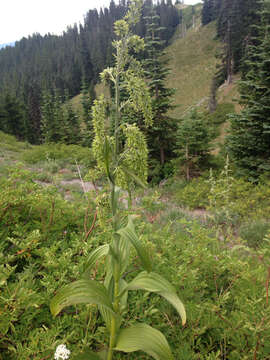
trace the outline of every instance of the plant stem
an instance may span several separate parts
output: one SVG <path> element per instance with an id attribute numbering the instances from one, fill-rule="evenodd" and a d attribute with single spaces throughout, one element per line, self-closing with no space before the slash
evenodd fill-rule
<path id="1" fill-rule="evenodd" d="M 115 121 L 114 138 L 115 136 L 115 157 L 118 158 L 119 150 L 118 130 L 120 119 L 120 98 L 119 79 L 119 75 L 118 73 L 116 77 L 115 88 L 115 104 L 116 108 Z"/>
<path id="2" fill-rule="evenodd" d="M 115 345 L 116 333 L 116 318 L 114 317 L 112 317 L 111 322 L 110 341 L 109 345 L 109 349 L 107 357 L 107 360 L 112 360 L 113 356 L 113 349 Z M 119 281 L 117 280 L 115 280 L 114 293 L 114 298 L 115 300 L 113 305 L 115 313 L 118 314 L 119 312 L 119 301 L 118 297 L 119 289 Z"/>
<path id="3" fill-rule="evenodd" d="M 266 282 L 266 305 L 268 305 L 269 299 L 269 289 L 270 273 L 270 265 L 268 268 L 268 274 Z"/>
<path id="4" fill-rule="evenodd" d="M 113 350 L 115 342 L 116 326 L 116 319 L 114 318 L 112 318 L 111 323 L 110 340 L 108 353 L 107 358 L 107 360 L 112 360 L 113 356 Z"/>
<path id="5" fill-rule="evenodd" d="M 128 190 L 128 210 L 131 210 L 132 206 L 132 193 L 129 187 Z"/>

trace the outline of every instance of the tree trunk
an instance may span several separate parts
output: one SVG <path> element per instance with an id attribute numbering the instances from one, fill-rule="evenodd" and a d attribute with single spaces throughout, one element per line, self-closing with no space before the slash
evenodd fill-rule
<path id="1" fill-rule="evenodd" d="M 188 143 L 186 146 L 186 178 L 188 182 L 190 179 L 190 173 L 189 162 L 189 158 Z"/>
<path id="2" fill-rule="evenodd" d="M 217 82 L 215 76 L 212 81 L 210 92 L 209 105 L 208 103 L 209 112 L 212 113 L 216 110 L 217 106 L 216 92 L 217 90 Z"/>
<path id="3" fill-rule="evenodd" d="M 160 162 L 162 166 L 164 165 L 165 161 L 165 154 L 164 149 L 161 145 L 160 150 Z"/>
<path id="4" fill-rule="evenodd" d="M 232 82 L 233 64 L 232 52 L 231 35 L 231 24 L 230 20 L 228 20 L 227 37 L 227 55 L 226 64 L 227 70 L 226 68 L 227 74 L 227 84 L 231 84 Z"/>

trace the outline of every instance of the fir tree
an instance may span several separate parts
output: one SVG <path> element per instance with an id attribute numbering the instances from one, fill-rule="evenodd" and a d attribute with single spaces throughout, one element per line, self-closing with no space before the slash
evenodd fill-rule
<path id="1" fill-rule="evenodd" d="M 63 141 L 63 139 L 66 144 L 76 144 L 80 143 L 81 139 L 81 131 L 79 119 L 78 115 L 75 112 L 72 107 L 68 93 L 69 92 L 66 92 L 65 97 L 65 101 L 63 119 L 63 125 L 64 129 L 62 129 L 63 137 L 61 140 Z"/>
<path id="2" fill-rule="evenodd" d="M 214 0 L 203 0 L 203 6 L 201 15 L 202 19 L 202 25 L 206 25 L 215 19 L 215 15 Z"/>
<path id="3" fill-rule="evenodd" d="M 243 80 L 240 87 L 241 101 L 244 108 L 240 114 L 236 114 L 231 117 L 231 133 L 228 139 L 228 146 L 229 150 L 232 155 L 241 174 L 247 175 L 253 178 L 257 178 L 260 174 L 266 170 L 270 171 L 270 60 L 270 14 L 269 3 L 267 1 L 264 9 L 261 13 L 261 18 L 259 26 L 257 28 L 258 37 L 251 39 L 252 43 L 247 49 L 246 66 L 246 72 L 243 77 Z"/>
<path id="4" fill-rule="evenodd" d="M 94 101 L 96 97 L 95 94 L 94 86 L 92 83 L 88 89 L 87 85 L 83 80 L 82 87 L 82 91 L 81 89 L 82 97 L 81 101 L 82 109 L 82 115 L 83 121 L 85 128 L 83 144 L 87 146 L 91 146 L 94 136 L 94 132 L 92 120 L 92 106 Z"/>
<path id="5" fill-rule="evenodd" d="M 64 115 L 61 98 L 58 92 L 56 90 L 53 94 L 48 91 L 43 93 L 41 112 L 42 114 L 41 122 L 41 126 L 43 142 L 47 143 L 54 142 L 59 142 L 64 140 L 66 136 L 66 127 L 64 123 Z"/>
<path id="6" fill-rule="evenodd" d="M 26 139 L 33 144 L 39 144 L 41 139 L 41 103 L 42 97 L 41 90 L 37 84 L 33 82 L 29 87 L 24 93 L 26 97 L 25 101 L 27 112 L 28 121 L 27 122 Z"/>
<path id="7" fill-rule="evenodd" d="M 176 153 L 180 161 L 180 166 L 184 166 L 186 179 L 190 180 L 191 177 L 198 174 L 202 166 L 206 164 L 209 158 L 210 152 L 210 143 L 211 137 L 210 132 L 206 123 L 202 116 L 194 110 L 179 123 L 177 133 L 177 148 Z"/>
<path id="8" fill-rule="evenodd" d="M 26 132 L 26 120 L 27 122 L 26 114 L 26 110 L 22 103 L 17 99 L 13 96 L 7 93 L 4 98 L 0 118 L 0 130 L 13 135 L 20 139 L 25 138 Z"/>
<path id="9" fill-rule="evenodd" d="M 173 108 L 172 101 L 172 96 L 174 93 L 174 89 L 170 89 L 166 87 L 165 82 L 169 71 L 163 50 L 163 42 L 160 38 L 160 33 L 162 29 L 159 25 L 159 17 L 152 8 L 150 15 L 146 18 L 147 24 L 146 49 L 146 59 L 144 63 L 146 76 L 149 81 L 150 92 L 152 97 L 153 121 L 154 126 L 147 130 L 147 136 L 149 144 L 151 157 L 154 158 L 159 159 L 161 166 L 164 166 L 165 162 L 172 158 L 175 147 L 176 139 L 176 120 L 172 118 L 168 115 L 169 110 Z"/>

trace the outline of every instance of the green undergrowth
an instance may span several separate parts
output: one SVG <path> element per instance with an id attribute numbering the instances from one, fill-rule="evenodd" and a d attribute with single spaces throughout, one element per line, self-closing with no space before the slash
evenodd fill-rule
<path id="1" fill-rule="evenodd" d="M 18 152 L 22 150 L 28 149 L 32 146 L 26 142 L 19 142 L 14 136 L 4 133 L 1 130 L 0 132 L 0 151 L 2 152 L 5 150 L 13 151 Z"/>
<path id="2" fill-rule="evenodd" d="M 22 159 L 26 162 L 30 164 L 35 164 L 45 160 L 54 161 L 62 161 L 63 163 L 68 162 L 73 162 L 77 161 L 78 163 L 90 166 L 93 164 L 93 158 L 91 152 L 89 148 L 82 147 L 78 145 L 53 144 L 52 144 L 46 144 L 42 145 L 36 146 L 23 153 Z"/>
<path id="3" fill-rule="evenodd" d="M 147 293 L 131 293 L 128 310 L 124 314 L 124 324 L 130 323 L 130 318 L 137 322 L 145 322 L 163 332 L 170 344 L 175 357 L 182 360 L 227 359 L 237 360 L 250 359 L 269 359 L 270 347 L 269 323 L 270 317 L 267 281 L 270 264 L 270 242 L 268 222 L 269 206 L 269 183 L 265 181 L 255 185 L 228 176 L 214 179 L 198 179 L 188 183 L 181 181 L 169 183 L 161 189 L 155 188 L 136 192 L 134 201 L 135 225 L 141 240 L 153 258 L 154 271 L 163 275 L 174 285 L 186 308 L 187 314 L 187 323 L 183 328 L 174 309 L 158 296 Z M 88 234 L 93 224 L 96 206 L 90 194 L 86 196 L 81 195 L 73 201 L 65 201 L 56 187 L 43 187 L 36 184 L 32 173 L 20 167 L 14 167 L 7 176 L 1 178 L 0 211 L 0 360 L 53 359 L 56 346 L 64 342 L 71 351 L 71 360 L 82 349 L 89 347 L 95 350 L 104 349 L 103 340 L 107 333 L 95 306 L 80 306 L 68 307 L 55 318 L 50 314 L 49 303 L 56 291 L 64 285 L 82 276 L 86 256 L 99 245 L 106 243 L 111 236 L 109 218 L 97 219 L 93 231 Z M 233 230 L 222 237 L 224 224 L 216 222 L 211 218 L 205 222 L 201 219 L 192 217 L 192 210 L 200 206 L 213 215 L 226 205 L 224 209 L 228 228 Z M 139 268 L 139 259 L 134 255 L 125 275 L 127 281 Z M 151 359 L 140 352 L 133 354 L 118 354 L 115 359 Z M 91 278 L 103 279 L 104 269 L 101 261 L 91 274 Z M 238 235 L 229 222 L 237 211 L 238 215 Z M 122 223 L 126 222 L 127 213 L 122 209 Z M 188 212 L 183 206 L 183 202 L 191 208 Z M 195 194 L 200 194 L 195 201 Z"/>
<path id="4" fill-rule="evenodd" d="M 268 217 L 270 213 L 270 181 L 264 181 L 256 185 L 242 179 L 232 179 L 228 186 L 230 187 L 226 189 L 225 179 L 224 181 L 217 180 L 214 186 L 215 195 L 213 200 L 211 191 L 213 185 L 208 178 L 195 178 L 180 189 L 176 191 L 175 196 L 176 202 L 191 209 L 195 209 L 202 208 L 217 211 L 225 205 L 224 200 L 224 190 L 228 192 L 226 196 L 227 206 L 232 215 L 237 215 L 241 220 L 247 217 L 256 218 L 261 218 Z"/>
<path id="5" fill-rule="evenodd" d="M 124 323 L 132 319 L 137 322 L 146 322 L 162 331 L 171 345 L 176 359 L 190 360 L 194 359 L 251 359 L 256 355 L 258 359 L 267 359 L 270 351 L 270 338 L 268 326 L 270 318 L 267 290 L 267 270 L 270 265 L 269 227 L 263 221 L 264 230 L 261 234 L 260 246 L 248 247 L 245 240 L 254 239 L 260 231 L 247 220 L 250 214 L 266 214 L 269 200 L 266 183 L 255 186 L 239 180 L 234 180 L 229 198 L 234 200 L 234 209 L 239 209 L 243 220 L 240 234 L 243 239 L 229 235 L 222 239 L 218 238 L 219 228 L 217 224 L 209 226 L 191 218 L 179 205 L 182 201 L 180 194 L 184 191 L 187 204 L 192 203 L 188 198 L 195 198 L 187 189 L 209 186 L 201 194 L 209 195 L 210 185 L 204 180 L 195 180 L 187 185 L 179 185 L 176 195 L 177 201 L 172 205 L 172 199 L 164 201 L 164 195 L 157 189 L 137 193 L 136 227 L 141 239 L 151 254 L 155 266 L 154 271 L 163 274 L 174 285 L 186 308 L 188 321 L 183 329 L 174 310 L 163 300 L 148 293 L 132 294 L 129 309 L 124 315 Z M 77 202 L 65 201 L 54 188 L 44 188 L 34 183 L 30 172 L 17 168 L 12 170 L 8 177 L 1 179 L 0 210 L 0 360 L 52 359 L 56 346 L 64 342 L 74 355 L 87 346 L 97 350 L 102 350 L 105 331 L 95 306 L 84 306 L 69 307 L 54 319 L 49 312 L 49 302 L 57 290 L 65 284 L 80 277 L 83 271 L 86 255 L 97 246 L 107 242 L 112 234 L 97 222 L 92 234 L 86 236 L 92 225 L 95 212 L 94 199 L 81 197 Z M 118 354 L 117 359 L 151 359 L 140 353 L 132 355 Z M 134 254 L 132 263 L 127 271 L 126 279 L 140 266 Z M 99 266 L 91 275 L 98 279 L 103 279 L 103 268 Z M 123 213 L 123 223 L 127 216 Z"/>

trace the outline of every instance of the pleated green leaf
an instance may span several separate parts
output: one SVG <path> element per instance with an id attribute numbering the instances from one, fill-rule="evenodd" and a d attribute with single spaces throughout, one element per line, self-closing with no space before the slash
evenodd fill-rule
<path id="1" fill-rule="evenodd" d="M 127 306 L 127 297 L 128 293 L 123 291 L 123 293 L 122 290 L 128 285 L 124 279 L 120 279 L 119 284 L 119 288 L 120 292 L 122 292 L 122 295 L 120 299 L 120 311 L 123 311 Z M 103 319 L 106 324 L 106 325 L 109 332 L 111 328 L 111 322 L 113 315 L 110 310 L 109 310 L 105 307 L 101 305 L 98 306 L 100 307 L 98 307 Z M 116 320 L 116 326 L 117 330 L 119 329 L 121 325 L 122 319 L 119 315 Z"/>
<path id="2" fill-rule="evenodd" d="M 119 199 L 122 189 L 120 187 L 113 185 L 111 191 L 111 202 L 112 210 L 114 214 L 117 214 L 117 210 L 119 205 Z"/>
<path id="3" fill-rule="evenodd" d="M 140 289 L 156 293 L 163 297 L 174 306 L 177 311 L 181 317 L 183 326 L 186 322 L 186 314 L 185 309 L 183 304 L 179 298 L 173 286 L 165 279 L 161 276 L 153 272 L 149 273 L 145 272 L 141 272 L 140 274 L 129 283 L 125 289 L 125 291 L 132 290 L 136 290 Z"/>
<path id="4" fill-rule="evenodd" d="M 51 300 L 50 307 L 51 313 L 55 316 L 65 307 L 70 305 L 74 305 L 83 303 L 90 304 L 102 305 L 112 312 L 110 313 L 114 314 L 112 303 L 110 302 L 108 293 L 105 287 L 101 284 L 93 280 L 83 279 L 72 283 L 61 289 L 55 297 Z"/>
<path id="5" fill-rule="evenodd" d="M 140 350 L 143 351 L 157 360 L 172 360 L 174 359 L 167 341 L 163 334 L 159 331 L 145 324 L 137 324 L 128 328 L 120 330 L 116 342 L 115 350 L 129 353 Z"/>
<path id="6" fill-rule="evenodd" d="M 152 268 L 151 260 L 149 255 L 148 253 L 143 246 L 138 237 L 135 231 L 134 224 L 133 224 L 131 216 L 129 216 L 128 221 L 128 223 L 126 227 L 119 230 L 118 231 L 117 233 L 125 239 L 131 242 L 131 243 L 134 247 L 135 248 L 140 259 L 143 267 L 146 271 L 150 272 Z"/>
<path id="7" fill-rule="evenodd" d="M 125 272 L 129 263 L 130 259 L 130 254 L 131 242 L 122 236 L 121 236 L 119 240 L 119 247 L 120 263 L 121 275 Z"/>
<path id="8" fill-rule="evenodd" d="M 85 273 L 89 273 L 98 260 L 102 257 L 107 255 L 109 251 L 109 245 L 107 244 L 102 246 L 101 246 L 91 252 L 87 259 L 86 263 L 84 267 L 84 271 Z"/>

